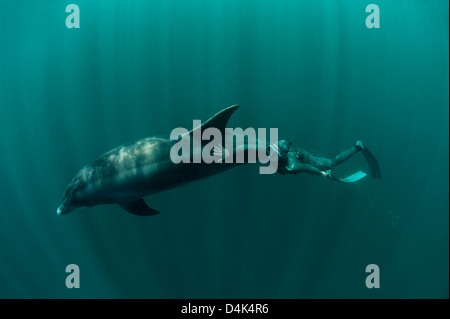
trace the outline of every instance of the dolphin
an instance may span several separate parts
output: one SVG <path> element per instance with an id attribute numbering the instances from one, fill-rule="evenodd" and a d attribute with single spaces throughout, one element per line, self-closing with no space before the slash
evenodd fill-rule
<path id="1" fill-rule="evenodd" d="M 171 160 L 170 151 L 177 141 L 158 137 L 148 137 L 122 145 L 108 152 L 82 168 L 73 179 L 66 189 L 62 203 L 57 210 L 57 215 L 64 215 L 78 208 L 107 204 L 117 204 L 130 213 L 141 216 L 149 216 L 159 214 L 158 211 L 148 206 L 143 197 L 170 189 L 197 180 L 220 173 L 240 164 L 235 161 L 233 163 L 217 162 L 208 164 L 204 163 L 197 163 L 193 164 L 181 163 L 176 164 Z M 216 128 L 226 134 L 225 127 L 230 117 L 237 109 L 239 105 L 232 105 L 219 112 L 201 125 L 188 133 L 192 136 L 197 129 Z M 245 150 L 251 148 L 251 144 L 256 148 L 258 147 L 256 141 L 245 143 Z M 201 151 L 201 149 L 192 152 Z"/>

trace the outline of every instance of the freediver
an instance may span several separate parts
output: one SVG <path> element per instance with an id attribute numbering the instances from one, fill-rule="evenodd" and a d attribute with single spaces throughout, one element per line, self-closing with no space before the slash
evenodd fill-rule
<path id="1" fill-rule="evenodd" d="M 295 175 L 299 173 L 306 173 L 325 177 L 332 180 L 347 183 L 356 181 L 366 176 L 366 174 L 360 171 L 348 177 L 340 179 L 333 176 L 331 172 L 331 169 L 335 168 L 343 163 L 359 152 L 362 152 L 368 163 L 373 177 L 376 178 L 381 178 L 380 168 L 375 158 L 361 141 L 357 141 L 354 146 L 341 152 L 335 157 L 331 159 L 315 156 L 303 149 L 297 147 L 293 147 L 291 142 L 284 140 L 280 140 L 277 146 L 272 146 L 273 150 L 277 151 L 278 155 L 278 168 L 277 172 L 283 175 L 291 174 Z"/>

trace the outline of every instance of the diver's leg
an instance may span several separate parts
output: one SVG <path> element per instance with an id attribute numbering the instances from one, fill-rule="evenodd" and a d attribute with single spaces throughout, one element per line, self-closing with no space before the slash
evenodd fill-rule
<path id="1" fill-rule="evenodd" d="M 289 163 L 289 164 L 286 168 L 286 173 L 289 174 L 293 174 L 295 175 L 299 173 L 306 173 L 314 175 L 324 175 L 325 173 L 320 170 L 316 167 L 308 164 L 296 163 Z"/>
<path id="2" fill-rule="evenodd" d="M 340 181 L 340 180 L 331 175 L 331 170 L 322 171 L 317 167 L 310 164 L 300 163 L 295 161 L 294 158 L 289 158 L 288 163 L 285 167 L 284 169 L 278 171 L 282 174 L 291 174 L 295 175 L 299 173 L 307 173 L 309 174 L 321 176 L 331 180 Z M 325 159 L 324 160 L 330 161 L 332 160 Z"/>
<path id="3" fill-rule="evenodd" d="M 307 173 L 309 174 L 321 176 L 332 180 L 339 181 L 341 181 L 332 175 L 330 170 L 324 171 L 319 170 L 318 168 L 309 164 L 293 163 L 293 164 L 286 167 L 286 173 L 295 175 L 298 173 Z"/>
<path id="4" fill-rule="evenodd" d="M 355 145 L 348 149 L 340 153 L 333 159 L 329 159 L 311 156 L 310 157 L 310 163 L 315 166 L 320 170 L 328 170 L 334 168 L 339 165 L 346 161 L 358 152 L 363 150 L 364 148 L 363 144 L 358 140 Z"/>
<path id="5" fill-rule="evenodd" d="M 337 166 L 341 164 L 346 161 L 358 152 L 360 150 L 355 146 L 352 147 L 342 152 L 336 156 L 333 160 L 333 166 Z"/>

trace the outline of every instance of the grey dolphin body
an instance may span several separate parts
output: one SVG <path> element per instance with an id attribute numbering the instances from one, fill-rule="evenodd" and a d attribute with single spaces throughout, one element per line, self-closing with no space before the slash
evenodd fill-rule
<path id="1" fill-rule="evenodd" d="M 217 174 L 233 167 L 239 163 L 213 163 L 209 164 L 201 163 L 190 164 L 184 163 L 175 164 L 171 161 L 170 154 L 171 148 L 177 141 L 154 137 L 140 139 L 135 142 L 122 145 L 101 156 L 92 163 L 82 168 L 67 187 L 62 203 L 57 210 L 58 215 L 66 214 L 77 208 L 105 204 L 118 204 L 129 212 L 136 215 L 147 216 L 160 213 L 150 207 L 144 202 L 143 197 L 185 184 L 203 178 Z M 219 112 L 206 122 L 202 124 L 201 129 L 212 127 L 217 128 L 223 132 L 230 117 L 239 106 L 233 105 Z"/>

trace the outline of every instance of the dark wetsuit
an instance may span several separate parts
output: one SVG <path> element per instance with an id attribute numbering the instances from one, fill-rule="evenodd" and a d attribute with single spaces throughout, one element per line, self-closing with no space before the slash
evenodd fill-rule
<path id="1" fill-rule="evenodd" d="M 280 148 L 278 163 L 278 172 L 281 174 L 295 174 L 303 172 L 316 175 L 321 175 L 330 178 L 332 178 L 329 170 L 341 164 L 362 149 L 357 146 L 353 146 L 349 149 L 342 152 L 332 159 L 323 158 L 312 155 L 307 151 L 300 148 L 291 147 L 291 144 L 283 140 L 279 142 L 279 150 Z"/>

